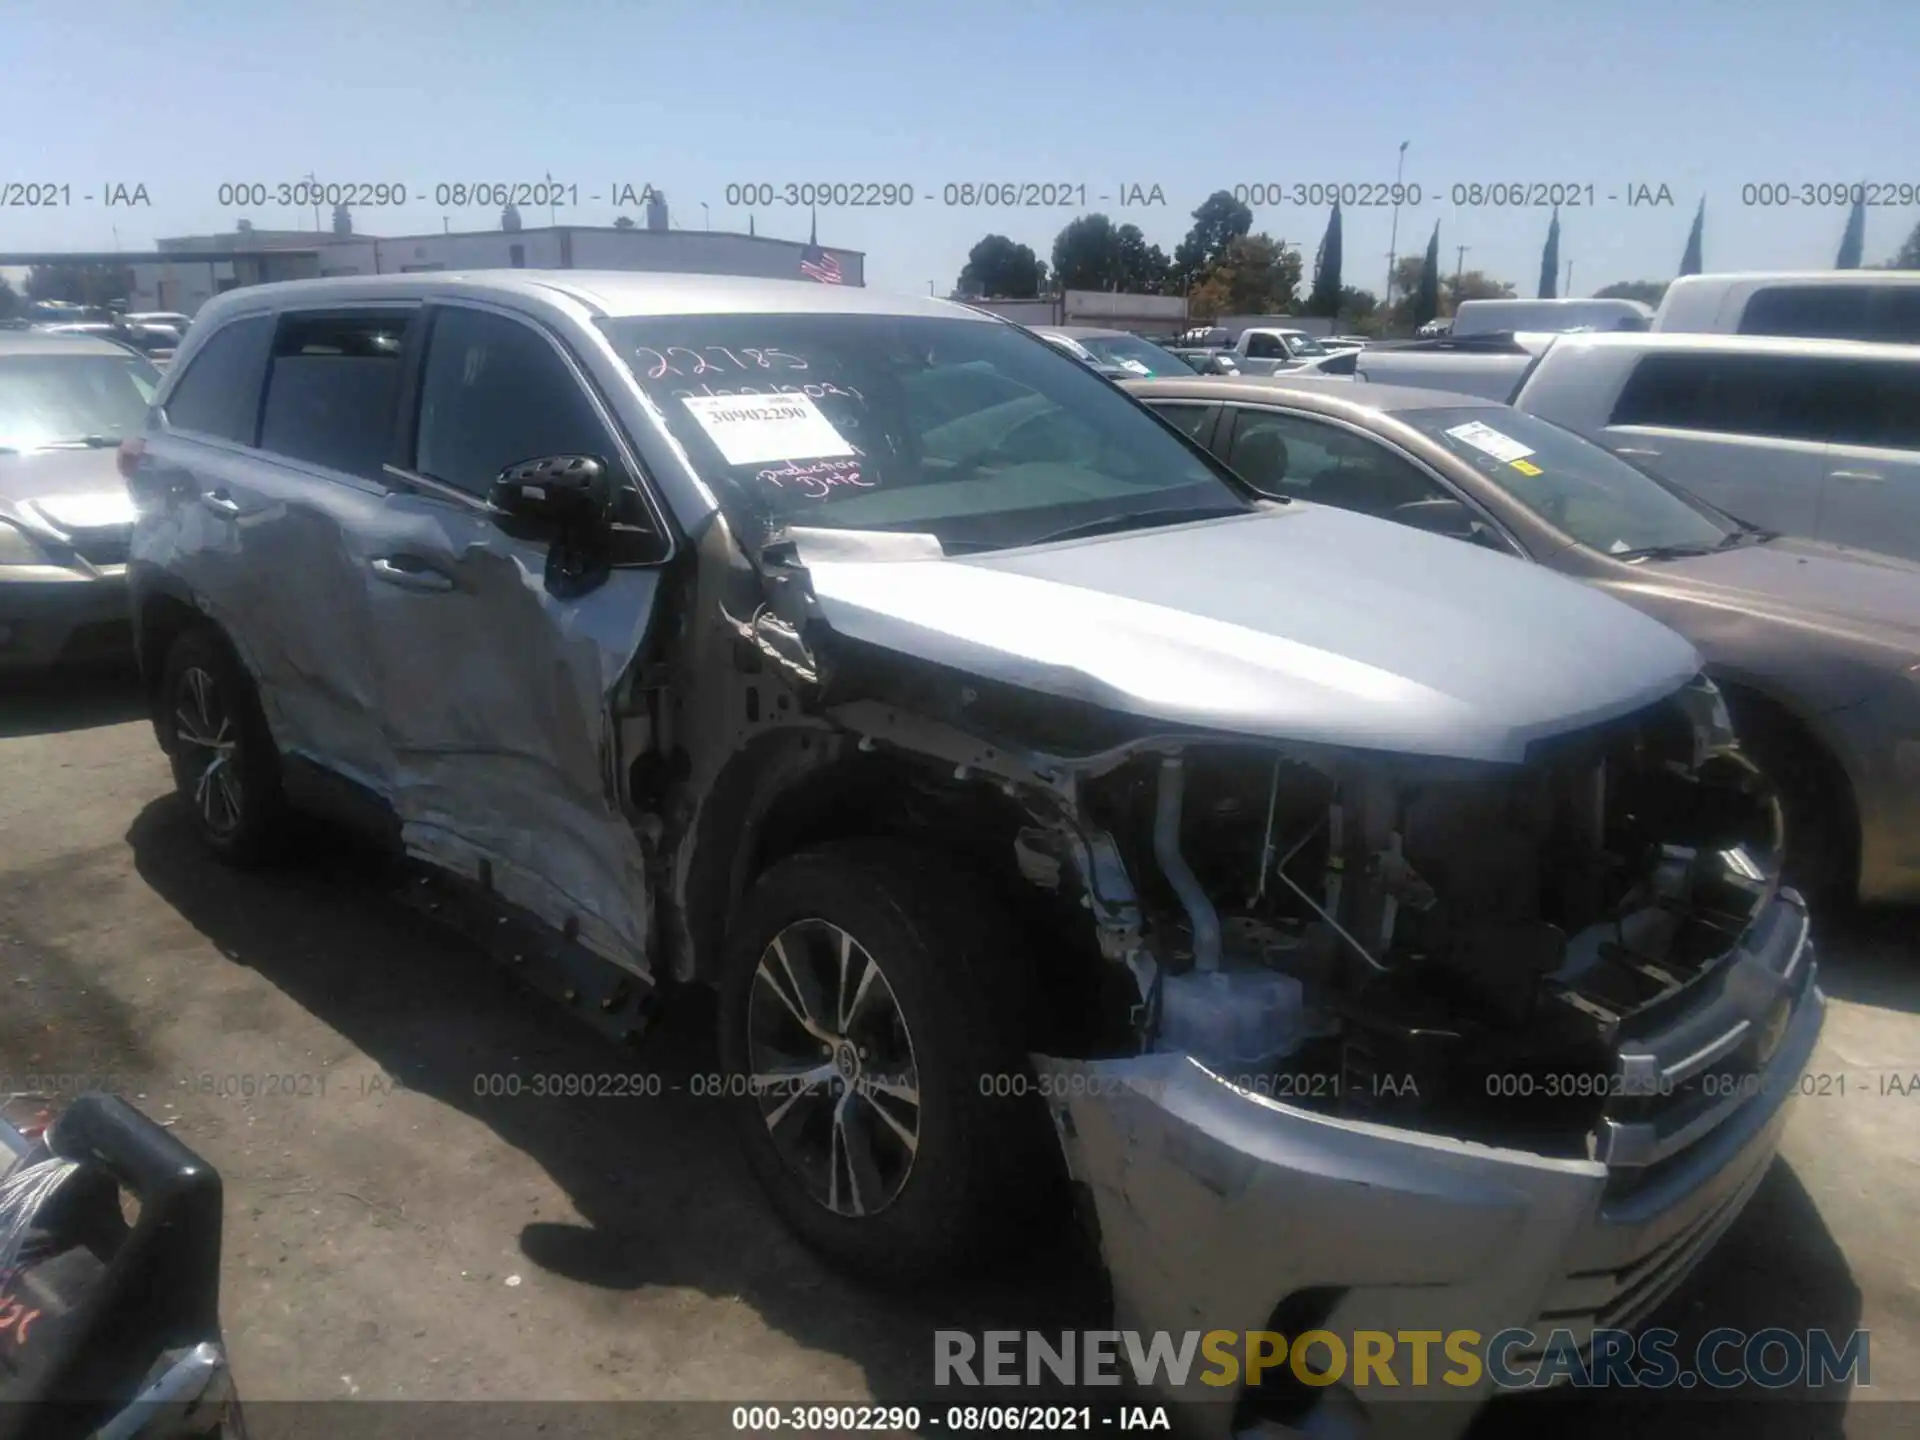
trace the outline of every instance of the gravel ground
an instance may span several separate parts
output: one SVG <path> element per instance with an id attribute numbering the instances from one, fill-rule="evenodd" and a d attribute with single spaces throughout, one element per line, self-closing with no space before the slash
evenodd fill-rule
<path id="1" fill-rule="evenodd" d="M 170 798 L 169 776 L 125 680 L 107 676 L 0 690 L 0 1063 L 10 1093 L 30 1074 L 93 1075 L 175 1129 L 224 1175 L 227 1207 L 223 1316 L 243 1396 L 265 1400 L 426 1399 L 924 1400 L 935 1328 L 1054 1328 L 1091 1322 L 1097 1287 L 1073 1260 L 1044 1255 L 965 1289 L 903 1297 L 873 1294 L 839 1279 L 794 1245 L 761 1202 L 693 1078 L 710 1069 L 709 1018 L 695 1005 L 672 1016 L 644 1053 L 624 1056 L 386 896 L 363 855 L 319 839 L 301 868 L 236 876 L 204 860 Z M 1565 1437 L 1635 1429 L 1669 1434 L 1866 1435 L 1920 1429 L 1920 1246 L 1912 1231 L 1920 1187 L 1920 1094 L 1885 1094 L 1886 1077 L 1920 1077 L 1920 973 L 1912 913 L 1863 915 L 1822 938 L 1823 981 L 1833 1005 L 1816 1069 L 1847 1087 L 1798 1101 L 1781 1158 L 1746 1214 L 1658 1322 L 1696 1333 L 1714 1325 L 1872 1331 L 1873 1387 L 1844 1403 L 1758 1407 L 1554 1396 L 1493 1406 L 1481 1434 L 1530 1433 L 1546 1418 Z M 488 1075 L 661 1073 L 664 1094 L 596 1101 L 487 1096 Z"/>

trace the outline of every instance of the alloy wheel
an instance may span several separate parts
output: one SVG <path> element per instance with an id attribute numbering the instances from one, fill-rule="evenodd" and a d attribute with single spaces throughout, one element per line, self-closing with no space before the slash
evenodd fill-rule
<path id="1" fill-rule="evenodd" d="M 749 1084 L 776 1151 L 817 1203 L 844 1217 L 869 1217 L 894 1202 L 910 1175 L 920 1140 L 920 1097 L 915 1052 L 903 1012 L 878 963 L 849 932 L 823 919 L 806 919 L 785 926 L 762 951 L 749 993 L 747 1021 Z"/>
<path id="2" fill-rule="evenodd" d="M 217 835 L 228 835 L 238 828 L 243 816 L 241 782 L 237 767 L 238 747 L 237 727 L 215 677 L 205 669 L 194 665 L 183 672 L 175 696 L 175 740 L 181 748 L 178 759 L 190 781 L 191 802 L 206 825 Z"/>

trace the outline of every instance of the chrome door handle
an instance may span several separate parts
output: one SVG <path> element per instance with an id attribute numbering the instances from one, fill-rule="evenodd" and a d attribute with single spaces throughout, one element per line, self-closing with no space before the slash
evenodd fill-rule
<path id="1" fill-rule="evenodd" d="M 441 571 L 415 563 L 410 565 L 401 564 L 390 558 L 382 557 L 373 560 L 370 565 L 376 577 L 385 582 L 401 588 L 424 592 L 449 592 L 455 588 L 455 580 Z"/>
<path id="2" fill-rule="evenodd" d="M 1829 473 L 1829 478 L 1837 480 L 1845 480 L 1869 483 L 1884 483 L 1884 476 L 1878 473 L 1848 470 L 1837 470 Z"/>
<path id="3" fill-rule="evenodd" d="M 237 516 L 241 510 L 240 505 L 234 501 L 227 490 L 222 488 L 201 492 L 200 500 L 208 508 L 226 516 Z"/>

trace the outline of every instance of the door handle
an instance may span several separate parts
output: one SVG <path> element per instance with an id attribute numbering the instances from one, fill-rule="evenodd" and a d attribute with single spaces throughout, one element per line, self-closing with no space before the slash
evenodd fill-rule
<path id="1" fill-rule="evenodd" d="M 1868 483 L 1884 483 L 1884 476 L 1879 473 L 1849 470 L 1837 470 L 1830 473 L 1829 478 L 1837 480 L 1844 480 Z"/>
<path id="2" fill-rule="evenodd" d="M 423 592 L 449 592 L 455 588 L 455 582 L 450 576 L 411 557 L 386 558 L 382 557 L 371 561 L 371 568 L 378 579 L 401 588 Z"/>
<path id="3" fill-rule="evenodd" d="M 229 492 L 224 487 L 211 490 L 203 491 L 200 497 L 201 501 L 206 507 L 226 516 L 237 516 L 241 510 L 240 505 L 233 500 Z"/>

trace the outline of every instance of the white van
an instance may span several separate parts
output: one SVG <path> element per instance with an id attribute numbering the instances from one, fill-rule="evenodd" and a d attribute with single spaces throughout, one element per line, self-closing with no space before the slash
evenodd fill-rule
<path id="1" fill-rule="evenodd" d="M 1671 283 L 1651 323 L 1655 332 L 1709 333 L 1839 339 L 1920 345 L 1920 271 L 1848 270 L 1800 273 L 1783 272 L 1683 276 Z"/>
<path id="2" fill-rule="evenodd" d="M 1763 528 L 1920 560 L 1920 346 L 1876 345 L 1845 341 L 1653 333 L 1561 336 L 1539 358 L 1513 395 L 1514 406 L 1575 431 L 1734 515 Z"/>
<path id="3" fill-rule="evenodd" d="M 1455 339 L 1490 333 L 1646 330 L 1655 311 L 1642 302 L 1619 298 L 1560 299 L 1478 299 L 1461 302 L 1453 318 L 1450 334 Z"/>

